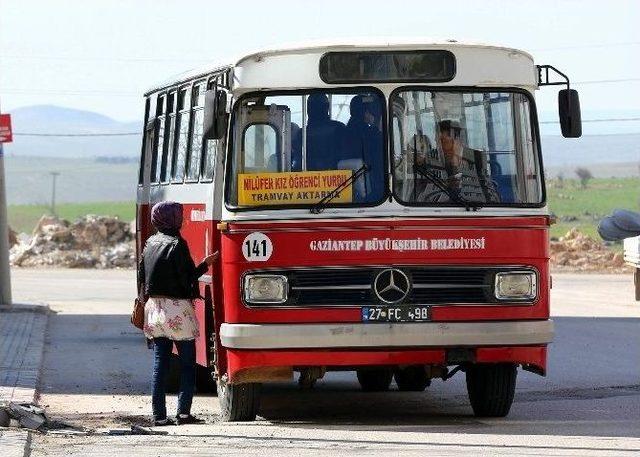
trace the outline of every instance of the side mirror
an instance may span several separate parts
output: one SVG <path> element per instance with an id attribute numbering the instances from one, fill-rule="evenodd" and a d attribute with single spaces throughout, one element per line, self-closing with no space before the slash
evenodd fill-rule
<path id="1" fill-rule="evenodd" d="M 217 91 L 213 89 L 205 90 L 203 129 L 203 137 L 205 140 L 218 139 L 223 138 L 226 130 L 226 114 L 227 94 L 223 91 Z"/>
<path id="2" fill-rule="evenodd" d="M 205 91 L 204 109 L 203 130 L 203 139 L 207 140 L 210 139 L 215 139 L 216 125 L 216 91 L 211 89 Z"/>
<path id="3" fill-rule="evenodd" d="M 224 138 L 226 132 L 227 122 L 227 114 L 226 110 L 227 104 L 227 92 L 220 90 L 216 96 L 216 137 L 217 139 Z"/>
<path id="4" fill-rule="evenodd" d="M 581 112 L 578 92 L 573 89 L 561 89 L 558 94 L 559 118 L 563 137 L 568 138 L 579 138 L 582 134 Z"/>

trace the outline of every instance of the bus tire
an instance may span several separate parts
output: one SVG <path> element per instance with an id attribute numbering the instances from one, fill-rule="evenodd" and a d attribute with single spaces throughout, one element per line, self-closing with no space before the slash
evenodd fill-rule
<path id="1" fill-rule="evenodd" d="M 387 368 L 371 368 L 369 369 L 360 369 L 356 371 L 358 380 L 363 391 L 368 392 L 379 392 L 388 390 L 393 377 L 393 372 Z"/>
<path id="2" fill-rule="evenodd" d="M 199 393 L 213 393 L 217 392 L 217 388 L 213 371 L 210 368 L 197 365 L 196 368 L 195 382 L 196 388 Z"/>
<path id="3" fill-rule="evenodd" d="M 261 387 L 260 383 L 229 384 L 225 381 L 221 379 L 217 383 L 217 390 L 221 413 L 221 420 L 227 422 L 251 421 L 255 420 L 259 408 L 260 392 Z"/>
<path id="4" fill-rule="evenodd" d="M 169 358 L 169 366 L 167 372 L 165 384 L 167 393 L 178 393 L 180 385 L 180 362 L 179 358 L 175 354 L 171 354 Z"/>
<path id="5" fill-rule="evenodd" d="M 514 397 L 517 374 L 517 365 L 509 363 L 500 363 L 496 364 L 474 364 L 468 367 L 466 371 L 466 382 L 469 399 L 475 416 L 482 417 L 504 417 L 509 413 Z"/>
<path id="6" fill-rule="evenodd" d="M 423 366 L 407 366 L 409 367 L 402 368 L 395 371 L 394 376 L 397 386 L 400 391 L 405 391 L 422 392 L 431 384 L 431 380 L 427 375 Z"/>

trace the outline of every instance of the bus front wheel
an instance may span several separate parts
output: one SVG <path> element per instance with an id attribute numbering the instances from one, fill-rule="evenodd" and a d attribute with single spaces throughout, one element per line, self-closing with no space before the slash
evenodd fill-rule
<path id="1" fill-rule="evenodd" d="M 515 364 L 507 363 L 500 363 L 498 364 L 473 364 L 466 369 L 466 381 L 468 394 L 471 405 L 475 415 L 481 417 L 504 417 L 509 413 L 514 397 L 517 373 L 517 368 Z"/>
<path id="2" fill-rule="evenodd" d="M 259 383 L 229 384 L 224 378 L 217 381 L 217 390 L 221 413 L 221 419 L 227 422 L 250 421 L 255 420 L 259 408 L 260 392 L 261 385 Z"/>

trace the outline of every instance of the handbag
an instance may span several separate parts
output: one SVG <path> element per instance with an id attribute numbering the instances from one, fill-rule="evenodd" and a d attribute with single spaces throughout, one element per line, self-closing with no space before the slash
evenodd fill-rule
<path id="1" fill-rule="evenodd" d="M 143 300 L 136 298 L 134 302 L 133 310 L 131 314 L 131 318 L 130 318 L 132 325 L 139 329 L 143 329 L 144 325 L 145 315 L 144 310 L 145 312 L 145 304 Z"/>

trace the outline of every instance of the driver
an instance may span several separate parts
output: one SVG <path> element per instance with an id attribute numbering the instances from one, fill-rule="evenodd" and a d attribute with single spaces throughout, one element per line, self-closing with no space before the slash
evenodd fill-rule
<path id="1" fill-rule="evenodd" d="M 444 157 L 445 167 L 448 176 L 447 181 L 448 188 L 460 193 L 462 178 L 461 166 L 463 154 L 465 148 L 461 139 L 461 133 L 462 129 L 457 121 L 451 120 L 443 120 L 438 123 L 438 142 L 441 148 L 442 153 Z"/>

